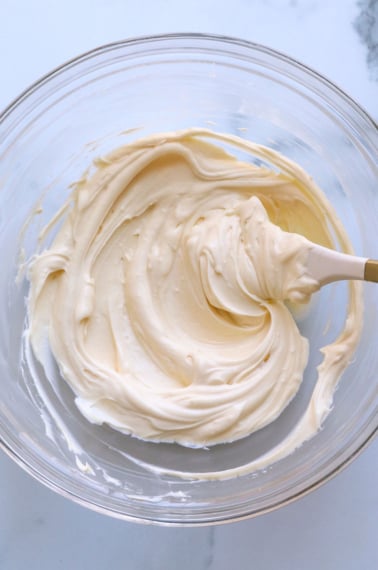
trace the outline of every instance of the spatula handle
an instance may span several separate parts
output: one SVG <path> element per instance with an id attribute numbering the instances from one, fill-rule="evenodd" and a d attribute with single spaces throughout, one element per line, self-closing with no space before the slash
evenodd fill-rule
<path id="1" fill-rule="evenodd" d="M 366 262 L 364 270 L 364 280 L 378 283 L 378 261 L 369 259 Z"/>

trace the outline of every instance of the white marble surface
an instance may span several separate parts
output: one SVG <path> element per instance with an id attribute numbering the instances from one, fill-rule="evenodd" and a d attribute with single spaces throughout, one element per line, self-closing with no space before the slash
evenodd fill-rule
<path id="1" fill-rule="evenodd" d="M 56 495 L 33 480 L 1 452 L 0 457 L 0 570 L 88 569 L 96 570 L 108 567 L 136 570 L 172 569 L 225 570 L 232 568 L 266 570 L 316 570 L 368 570 L 378 568 L 377 530 L 378 526 L 378 490 L 377 486 L 378 446 L 377 440 L 346 470 L 321 488 L 290 506 L 256 519 L 215 528 L 175 529 L 133 525 L 95 514 Z M 189 0 L 182 2 L 175 0 L 64 0 L 39 0 L 27 1 L 1 0 L 0 35 L 0 109 L 38 77 L 69 58 L 98 45 L 130 36 L 179 31 L 198 31 L 238 36 L 279 49 L 309 65 L 333 80 L 378 119 L 378 0 L 265 0 Z"/>

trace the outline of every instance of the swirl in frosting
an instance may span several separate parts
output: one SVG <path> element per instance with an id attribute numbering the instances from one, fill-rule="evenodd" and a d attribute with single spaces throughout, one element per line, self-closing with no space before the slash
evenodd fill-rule
<path id="1" fill-rule="evenodd" d="M 306 302 L 319 285 L 304 272 L 310 240 L 332 248 L 329 228 L 335 214 L 317 186 L 300 167 L 270 149 L 229 136 L 193 129 L 181 132 L 151 136 L 120 148 L 96 162 L 96 171 L 78 182 L 70 196 L 63 224 L 49 248 L 34 257 L 28 272 L 31 286 L 29 299 L 30 337 L 35 355 L 42 360 L 42 346 L 47 338 L 63 377 L 75 392 L 77 406 L 92 423 L 103 423 L 146 440 L 174 442 L 201 447 L 242 438 L 275 420 L 299 390 L 308 358 L 308 342 L 300 333 L 286 302 Z M 348 326 L 337 341 L 324 349 L 325 356 L 306 418 L 312 422 L 281 454 L 288 453 L 318 429 L 331 406 L 333 390 L 358 340 L 358 309 L 351 305 Z M 223 149 L 229 143 L 250 154 L 257 163 L 243 162 Z M 338 362 L 333 362 L 332 351 L 338 352 Z"/>

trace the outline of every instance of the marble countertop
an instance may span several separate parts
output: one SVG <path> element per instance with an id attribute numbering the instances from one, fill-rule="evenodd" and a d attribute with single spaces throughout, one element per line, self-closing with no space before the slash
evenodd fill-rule
<path id="1" fill-rule="evenodd" d="M 133 570 L 187 570 L 227 570 L 231 568 L 266 570 L 316 570 L 368 570 L 378 568 L 377 530 L 378 526 L 378 442 L 374 441 L 353 463 L 334 479 L 309 495 L 286 507 L 256 519 L 218 527 L 186 529 L 166 528 L 138 525 L 111 519 L 80 507 L 46 489 L 26 474 L 4 454 L 0 452 L 0 570 L 87 569 L 96 570 L 111 567 Z M 99 45 L 132 36 L 179 31 L 216 33 L 237 36 L 276 48 L 312 67 L 336 83 L 378 120 L 378 0 L 335 0 L 328 2 L 321 0 L 189 0 L 181 3 L 176 0 L 78 0 L 37 0 L 20 2 L 2 0 L 0 27 L 0 108 L 4 107 L 34 80 L 71 57 Z"/>

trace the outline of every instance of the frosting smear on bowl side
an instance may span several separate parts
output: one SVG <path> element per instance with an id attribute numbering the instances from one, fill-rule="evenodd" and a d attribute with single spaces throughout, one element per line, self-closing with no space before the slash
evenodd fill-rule
<path id="1" fill-rule="evenodd" d="M 33 258 L 29 266 L 30 293 L 28 301 L 30 343 L 41 364 L 47 340 L 62 374 L 75 393 L 78 408 L 90 422 L 107 425 L 146 440 L 173 442 L 196 447 L 238 440 L 274 421 L 298 392 L 308 358 L 308 342 L 300 333 L 286 302 L 307 302 L 319 285 L 305 273 L 305 264 L 311 241 L 333 248 L 332 235 L 336 235 L 344 251 L 351 251 L 349 241 L 325 196 L 299 166 L 272 150 L 229 135 L 216 134 L 206 130 L 192 129 L 184 131 L 152 136 L 122 147 L 96 162 L 95 173 L 78 181 L 64 209 L 64 221 L 51 245 Z M 362 322 L 362 306 L 359 283 L 351 283 L 346 325 L 334 343 L 323 348 L 324 359 L 318 370 L 318 379 L 308 409 L 292 434 L 255 467 L 259 467 L 285 456 L 317 432 L 332 405 L 334 389 L 357 344 Z M 224 144 L 235 146 L 266 166 L 241 161 L 224 150 Z"/>

